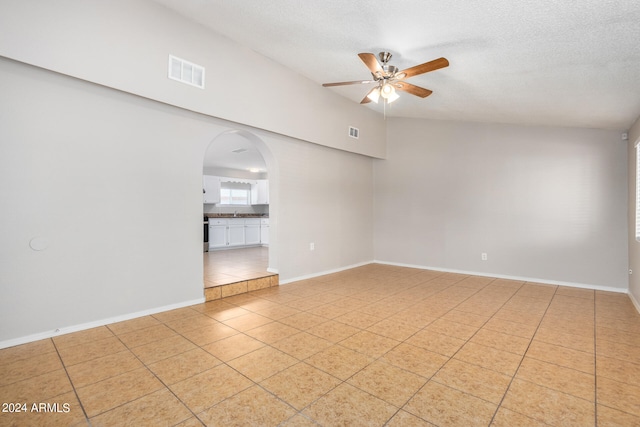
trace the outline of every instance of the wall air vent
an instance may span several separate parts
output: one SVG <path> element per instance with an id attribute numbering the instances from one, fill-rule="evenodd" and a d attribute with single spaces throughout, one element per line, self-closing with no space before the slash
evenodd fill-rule
<path id="1" fill-rule="evenodd" d="M 204 89 L 205 75 L 205 68 L 169 54 L 168 77 L 171 79 Z"/>
<path id="2" fill-rule="evenodd" d="M 351 137 L 357 139 L 359 138 L 359 129 L 354 127 L 349 126 L 349 137 Z"/>

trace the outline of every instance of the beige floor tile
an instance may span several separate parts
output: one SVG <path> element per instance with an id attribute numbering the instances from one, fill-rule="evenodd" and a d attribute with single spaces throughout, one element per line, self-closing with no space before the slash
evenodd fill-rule
<path id="1" fill-rule="evenodd" d="M 468 325 L 452 321 L 448 321 L 441 318 L 436 320 L 423 329 L 425 330 L 457 338 L 465 341 L 472 337 L 478 330 L 478 327 Z"/>
<path id="2" fill-rule="evenodd" d="M 530 342 L 529 339 L 499 332 L 484 328 L 482 328 L 471 338 L 471 342 L 483 345 L 504 351 L 520 355 L 524 355 Z"/>
<path id="3" fill-rule="evenodd" d="M 597 425 L 600 427 L 617 427 L 640 426 L 640 417 L 615 409 L 601 405 L 597 405 Z"/>
<path id="4" fill-rule="evenodd" d="M 195 349 L 176 355 L 152 364 L 148 365 L 149 369 L 164 383 L 168 385 L 178 382 L 216 366 L 222 363 L 221 361 L 204 350 L 200 348 Z"/>
<path id="5" fill-rule="evenodd" d="M 301 410 L 320 397 L 339 385 L 342 381 L 303 362 L 292 366 L 259 383 L 268 390 L 297 409 Z"/>
<path id="6" fill-rule="evenodd" d="M 177 336 L 177 333 L 163 324 L 156 325 L 145 328 L 140 328 L 129 332 L 121 333 L 118 337 L 127 347 L 132 348 L 144 345 L 156 341 Z"/>
<path id="7" fill-rule="evenodd" d="M 528 313 L 506 309 L 503 308 L 496 312 L 494 316 L 496 318 L 502 319 L 514 322 L 537 327 L 542 319 L 543 315 L 533 316 Z"/>
<path id="8" fill-rule="evenodd" d="M 301 312 L 288 317 L 283 318 L 279 320 L 279 322 L 298 329 L 301 330 L 307 330 L 313 327 L 323 323 L 328 320 L 324 317 L 309 313 Z"/>
<path id="9" fill-rule="evenodd" d="M 152 316 L 149 315 L 125 321 L 113 323 L 106 326 L 116 335 L 120 335 L 140 329 L 143 329 L 159 325 L 161 322 Z"/>
<path id="10" fill-rule="evenodd" d="M 369 364 L 374 360 L 370 357 L 339 345 L 334 345 L 306 359 L 307 363 L 342 380 L 345 380 Z"/>
<path id="11" fill-rule="evenodd" d="M 0 387 L 0 402 L 6 403 L 13 402 L 45 402 L 58 395 L 70 392 L 73 390 L 65 370 L 63 369 L 57 369 L 57 370 L 49 372 L 6 385 Z"/>
<path id="12" fill-rule="evenodd" d="M 190 341 L 199 346 L 203 346 L 210 343 L 235 335 L 239 333 L 238 331 L 221 323 L 218 323 L 211 326 L 191 330 L 183 333 L 183 336 Z"/>
<path id="13" fill-rule="evenodd" d="M 150 372 L 145 368 L 141 368 L 83 387 L 76 389 L 88 417 L 93 417 L 116 407 L 157 391 L 165 388 L 163 384 Z"/>
<path id="14" fill-rule="evenodd" d="M 486 323 L 490 318 L 486 316 L 481 316 L 466 312 L 456 310 L 452 310 L 440 318 L 447 321 L 451 321 L 471 326 L 480 327 Z"/>
<path id="15" fill-rule="evenodd" d="M 365 329 L 382 320 L 383 318 L 355 311 L 344 314 L 334 319 L 335 321 L 343 323 L 361 329 Z"/>
<path id="16" fill-rule="evenodd" d="M 156 341 L 131 349 L 131 350 L 144 364 L 150 364 L 196 348 L 195 345 L 180 335 Z"/>
<path id="17" fill-rule="evenodd" d="M 533 341 L 540 341 L 573 349 L 585 352 L 589 352 L 593 353 L 595 350 L 595 342 L 592 334 L 591 336 L 578 335 L 570 333 L 566 333 L 559 330 L 540 327 L 537 331 Z"/>
<path id="18" fill-rule="evenodd" d="M 637 332 L 627 331 L 601 326 L 596 327 L 596 332 L 599 339 L 607 340 L 630 345 L 640 347 L 640 336 Z"/>
<path id="19" fill-rule="evenodd" d="M 497 405 L 432 381 L 430 381 L 408 402 L 403 409 L 410 413 L 436 425 L 443 426 L 485 426 L 489 425 Z"/>
<path id="20" fill-rule="evenodd" d="M 238 331 L 245 332 L 248 330 L 256 328 L 264 325 L 273 322 L 273 320 L 267 317 L 262 316 L 258 314 L 249 312 L 249 313 L 227 320 L 223 321 L 222 323 Z"/>
<path id="21" fill-rule="evenodd" d="M 287 354 L 300 360 L 306 359 L 314 354 L 323 350 L 333 345 L 333 343 L 322 338 L 303 332 L 299 333 L 283 339 L 272 344 L 273 347 Z"/>
<path id="22" fill-rule="evenodd" d="M 218 321 L 222 322 L 233 318 L 251 313 L 252 312 L 241 307 L 230 305 L 232 306 L 227 305 L 223 306 L 220 306 L 214 309 L 208 310 L 205 313 L 205 314 Z"/>
<path id="23" fill-rule="evenodd" d="M 595 358 L 593 354 L 561 346 L 538 341 L 534 339 L 531 344 L 526 354 L 529 357 L 577 370 L 590 374 L 595 374 Z"/>
<path id="24" fill-rule="evenodd" d="M 406 310 L 395 314 L 389 317 L 388 320 L 397 322 L 402 323 L 410 327 L 424 328 L 425 327 L 437 319 L 436 317 L 430 316 L 426 314 L 423 310 L 417 310 L 410 308 Z"/>
<path id="25" fill-rule="evenodd" d="M 277 321 L 275 321 L 252 329 L 246 332 L 246 334 L 266 344 L 271 344 L 293 335 L 298 334 L 300 330 L 284 324 Z"/>
<path id="26" fill-rule="evenodd" d="M 227 362 L 265 346 L 263 342 L 257 340 L 244 334 L 237 334 L 206 345 L 201 348 L 223 361 Z"/>
<path id="27" fill-rule="evenodd" d="M 511 381 L 512 377 L 489 369 L 457 360 L 453 359 L 446 364 L 433 376 L 432 381 L 434 381 L 452 388 L 496 404 L 500 403 Z"/>
<path id="28" fill-rule="evenodd" d="M 596 360 L 596 374 L 600 377 L 604 377 L 615 380 L 619 382 L 624 382 L 632 385 L 636 385 L 640 384 L 640 365 L 635 363 L 625 361 L 618 359 L 611 358 L 603 356 L 598 356 Z"/>
<path id="29" fill-rule="evenodd" d="M 616 381 L 605 377 L 598 377 L 597 382 L 597 403 L 629 413 L 640 417 L 640 386 L 630 384 Z"/>
<path id="30" fill-rule="evenodd" d="M 632 346 L 627 344 L 599 339 L 596 339 L 596 352 L 597 356 L 604 356 L 638 364 L 640 364 L 640 347 Z"/>
<path id="31" fill-rule="evenodd" d="M 278 320 L 295 314 L 300 313 L 300 310 L 278 304 L 273 304 L 275 305 L 269 307 L 260 309 L 255 311 L 256 313 L 269 318 L 273 320 Z"/>
<path id="32" fill-rule="evenodd" d="M 316 401 L 305 410 L 304 414 L 310 417 L 321 425 L 332 426 L 343 426 L 345 427 L 363 425 L 382 425 L 392 417 L 397 410 L 397 408 L 348 384 L 343 384 L 338 387 Z"/>
<path id="33" fill-rule="evenodd" d="M 525 324 L 504 319 L 493 316 L 484 326 L 483 328 L 528 339 L 530 340 L 534 335 L 536 331 L 537 325 L 533 324 Z"/>
<path id="34" fill-rule="evenodd" d="M 507 393 L 502 404 L 503 407 L 548 424 L 555 424 L 562 423 L 562 425 L 579 427 L 595 425 L 595 407 L 594 403 L 526 381 L 515 379 Z"/>
<path id="35" fill-rule="evenodd" d="M 195 329 L 206 327 L 210 327 L 219 323 L 216 320 L 204 314 L 197 314 L 197 315 L 184 318 L 177 319 L 166 322 L 165 321 L 165 325 L 178 333 L 182 334 L 188 331 Z"/>
<path id="36" fill-rule="evenodd" d="M 91 341 L 112 337 L 113 334 L 109 328 L 105 326 L 98 327 L 54 337 L 53 340 L 57 348 L 59 349 L 70 346 L 73 346 Z"/>
<path id="37" fill-rule="evenodd" d="M 97 426 L 113 426 L 121 424 L 126 419 L 126 425 L 137 426 L 166 425 L 173 425 L 190 418 L 192 414 L 189 411 L 172 393 L 165 389 L 163 389 L 99 415 L 91 419 L 92 425 Z"/>
<path id="38" fill-rule="evenodd" d="M 595 401 L 595 376 L 576 370 L 549 363 L 528 357 L 525 357 L 521 364 L 516 377 L 545 387 L 591 401 Z"/>
<path id="39" fill-rule="evenodd" d="M 119 352 L 126 350 L 126 348 L 118 338 L 114 336 L 106 338 L 87 342 L 73 346 L 66 346 L 59 349 L 60 356 L 65 366 L 70 366 L 96 358 Z"/>
<path id="40" fill-rule="evenodd" d="M 341 345 L 345 347 L 364 354 L 371 357 L 376 358 L 381 356 L 396 346 L 401 342 L 366 331 L 361 331 L 347 338 L 339 343 Z"/>
<path id="41" fill-rule="evenodd" d="M 40 356 L 44 354 L 56 352 L 56 348 L 51 339 L 46 339 L 3 349 L 0 350 L 0 366 L 11 363 L 14 363 L 24 359 L 28 359 L 35 356 Z"/>
<path id="42" fill-rule="evenodd" d="M 162 322 L 168 322 L 179 319 L 196 316 L 196 315 L 201 314 L 197 311 L 190 307 L 183 307 L 176 309 L 172 310 L 158 313 L 151 315 L 155 318 Z"/>
<path id="43" fill-rule="evenodd" d="M 50 372 L 62 369 L 63 366 L 57 353 L 50 352 L 28 358 L 17 359 L 13 362 L 8 362 L 0 366 L 0 386 L 2 386 L 18 382 Z"/>
<path id="44" fill-rule="evenodd" d="M 332 303 L 328 303 L 316 307 L 306 312 L 323 317 L 326 319 L 334 319 L 347 313 L 351 310 L 345 307 L 341 307 L 336 305 Z"/>
<path id="45" fill-rule="evenodd" d="M 448 357 L 422 348 L 402 343 L 384 355 L 381 359 L 386 362 L 405 370 L 409 371 L 426 378 L 431 378 L 449 359 Z"/>
<path id="46" fill-rule="evenodd" d="M 410 326 L 402 322 L 386 319 L 377 323 L 366 329 L 367 331 L 398 341 L 403 341 L 413 335 L 421 329 L 414 326 Z"/>
<path id="47" fill-rule="evenodd" d="M 455 354 L 454 358 L 466 362 L 499 372 L 505 375 L 513 376 L 518 368 L 522 358 L 520 355 L 479 344 L 468 342 Z"/>
<path id="48" fill-rule="evenodd" d="M 427 381 L 425 378 L 394 366 L 384 362 L 377 361 L 369 365 L 357 373 L 346 382 L 397 407 L 404 405 Z"/>
<path id="49" fill-rule="evenodd" d="M 454 354 L 464 345 L 465 341 L 457 338 L 426 330 L 422 330 L 417 333 L 405 341 L 407 343 L 419 347 L 450 357 Z"/>
<path id="50" fill-rule="evenodd" d="M 403 410 L 399 410 L 394 416 L 386 425 L 388 427 L 435 427 L 435 425 L 430 423 L 407 412 Z"/>
<path id="51" fill-rule="evenodd" d="M 109 355 L 71 366 L 67 368 L 68 374 L 74 386 L 77 388 L 83 387 L 123 373 L 137 369 L 143 366 L 139 360 L 134 354 L 127 350 L 122 352 Z"/>
<path id="52" fill-rule="evenodd" d="M 505 408 L 504 407 L 500 407 L 495 415 L 491 424 L 491 427 L 547 427 L 547 424 L 526 416 Z"/>
<path id="53" fill-rule="evenodd" d="M 239 427 L 250 426 L 278 426 L 284 421 L 290 418 L 295 414 L 295 410 L 258 386 L 253 386 L 199 414 L 199 416 L 207 425 L 216 426 L 235 426 Z"/>
<path id="54" fill-rule="evenodd" d="M 272 347 L 266 346 L 247 354 L 227 362 L 230 366 L 253 381 L 259 382 L 295 364 L 298 360 L 287 354 Z"/>
<path id="55" fill-rule="evenodd" d="M 198 413 L 213 406 L 227 398 L 236 394 L 252 386 L 254 383 L 230 367 L 225 365 L 219 365 L 213 368 L 174 384 L 170 385 L 169 387 L 181 401 L 194 412 Z"/>
<path id="56" fill-rule="evenodd" d="M 332 321 L 328 321 L 308 329 L 307 332 L 325 339 L 334 343 L 339 342 L 355 334 L 360 331 L 360 329 L 340 322 Z"/>

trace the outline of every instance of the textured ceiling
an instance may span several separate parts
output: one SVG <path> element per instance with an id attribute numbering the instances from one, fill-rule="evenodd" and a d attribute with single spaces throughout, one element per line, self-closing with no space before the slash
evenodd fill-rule
<path id="1" fill-rule="evenodd" d="M 180 13 L 318 83 L 367 79 L 371 76 L 356 54 L 360 52 L 390 51 L 394 56 L 390 63 L 402 69 L 440 57 L 447 57 L 450 67 L 411 78 L 408 82 L 434 90 L 432 96 L 422 99 L 403 93 L 400 99 L 386 107 L 386 116 L 540 125 L 554 125 L 627 130 L 640 115 L 640 0 L 462 0 L 446 1 L 418 0 L 332 0 L 314 1 L 292 0 L 154 0 Z M 368 91 L 367 85 L 326 88 L 358 103 Z M 383 104 L 363 106 L 383 113 Z"/>

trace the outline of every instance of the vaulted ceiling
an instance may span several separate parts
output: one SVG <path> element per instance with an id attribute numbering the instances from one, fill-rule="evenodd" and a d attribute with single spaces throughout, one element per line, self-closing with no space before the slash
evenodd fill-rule
<path id="1" fill-rule="evenodd" d="M 372 108 L 388 116 L 538 125 L 555 125 L 626 130 L 640 116 L 640 2 L 636 0 L 459 0 L 445 1 L 423 0 L 333 0 L 313 1 L 291 0 L 154 0 L 318 83 L 369 79 L 371 75 L 356 53 L 387 51 L 393 53 L 392 64 L 402 69 L 440 57 L 447 57 L 450 67 L 410 78 L 410 83 L 430 89 L 434 94 L 424 99 L 404 93 L 393 105 L 369 104 L 361 108 Z M 326 88 L 359 104 L 371 85 L 353 85 Z"/>

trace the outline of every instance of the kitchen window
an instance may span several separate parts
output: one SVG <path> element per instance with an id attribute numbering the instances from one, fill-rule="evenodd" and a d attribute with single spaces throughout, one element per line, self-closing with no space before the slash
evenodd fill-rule
<path id="1" fill-rule="evenodd" d="M 220 192 L 220 205 L 235 205 L 246 206 L 250 204 L 251 198 L 251 189 L 250 184 L 231 182 L 222 182 Z"/>

